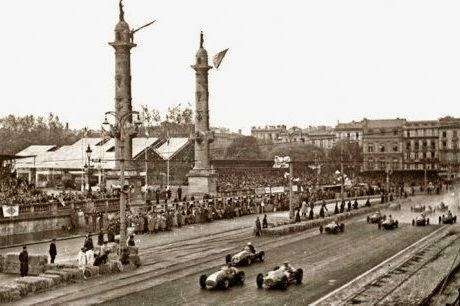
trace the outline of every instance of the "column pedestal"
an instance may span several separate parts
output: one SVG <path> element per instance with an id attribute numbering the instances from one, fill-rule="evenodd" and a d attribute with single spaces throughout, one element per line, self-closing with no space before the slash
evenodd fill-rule
<path id="1" fill-rule="evenodd" d="M 192 169 L 187 176 L 189 185 L 188 188 L 188 194 L 191 196 L 202 196 L 205 194 L 213 195 L 217 195 L 217 174 L 216 170 L 212 169 Z"/>

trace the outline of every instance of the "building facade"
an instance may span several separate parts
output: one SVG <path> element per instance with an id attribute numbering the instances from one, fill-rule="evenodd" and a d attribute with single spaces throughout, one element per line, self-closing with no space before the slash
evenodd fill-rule
<path id="1" fill-rule="evenodd" d="M 439 119 L 439 130 L 438 134 L 439 144 L 439 155 L 440 171 L 440 175 L 448 180 L 456 179 L 460 178 L 460 170 L 459 166 L 460 160 L 459 133 L 460 135 L 460 118 L 446 117 Z"/>
<path id="2" fill-rule="evenodd" d="M 349 123 L 338 123 L 334 129 L 335 133 L 335 141 L 353 141 L 358 142 L 360 146 L 362 146 L 363 140 L 363 123 L 362 121 L 358 122 L 353 121 Z"/>
<path id="3" fill-rule="evenodd" d="M 257 140 L 262 141 L 271 142 L 275 142 L 279 141 L 278 139 L 283 135 L 287 133 L 287 129 L 285 125 L 278 125 L 276 126 L 254 127 L 251 128 L 251 136 L 255 137 Z"/>
<path id="4" fill-rule="evenodd" d="M 407 120 L 398 118 L 396 119 L 374 120 L 363 119 L 363 160 L 362 171 L 397 171 L 403 169 L 403 127 Z"/>
<path id="5" fill-rule="evenodd" d="M 438 151 L 439 148 L 438 143 L 438 131 L 439 123 L 435 120 L 428 120 L 426 121 L 407 121 L 403 128 L 403 139 L 404 143 L 403 147 L 404 155 L 404 161 L 403 170 L 438 170 L 439 166 Z"/>

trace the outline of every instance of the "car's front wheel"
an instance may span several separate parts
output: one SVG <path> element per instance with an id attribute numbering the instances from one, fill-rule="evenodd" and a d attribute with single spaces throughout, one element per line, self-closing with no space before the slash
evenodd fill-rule
<path id="1" fill-rule="evenodd" d="M 227 264 L 231 262 L 232 258 L 233 257 L 229 254 L 227 254 L 225 258 L 225 260 Z"/>
<path id="2" fill-rule="evenodd" d="M 206 288 L 206 285 L 207 275 L 204 274 L 200 276 L 199 283 L 201 288 L 204 289 Z"/>
<path id="3" fill-rule="evenodd" d="M 259 273 L 257 276 L 256 280 L 256 284 L 258 288 L 262 288 L 263 286 L 263 274 Z"/>

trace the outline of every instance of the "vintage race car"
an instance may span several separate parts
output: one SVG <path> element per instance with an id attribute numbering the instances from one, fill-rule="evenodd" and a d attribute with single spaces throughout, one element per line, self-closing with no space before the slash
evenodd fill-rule
<path id="1" fill-rule="evenodd" d="M 277 288 L 285 290 L 290 284 L 294 283 L 298 284 L 298 285 L 302 283 L 303 275 L 303 271 L 301 268 L 295 269 L 291 272 L 287 271 L 284 266 L 278 267 L 277 265 L 273 270 L 266 273 L 265 275 L 261 273 L 257 274 L 256 283 L 258 288 L 262 288 L 264 287 L 268 289 L 273 289 Z"/>
<path id="2" fill-rule="evenodd" d="M 442 202 L 438 205 L 437 205 L 435 209 L 438 211 L 447 211 L 449 209 L 448 205 L 447 205 L 443 202 Z"/>
<path id="3" fill-rule="evenodd" d="M 411 211 L 414 212 L 424 212 L 426 208 L 425 205 L 418 204 L 414 206 L 411 206 Z"/>
<path id="4" fill-rule="evenodd" d="M 241 271 L 236 268 L 224 266 L 218 271 L 208 276 L 204 274 L 200 276 L 199 281 L 200 287 L 203 289 L 227 289 L 231 286 L 236 285 L 240 285 L 244 284 L 245 276 L 244 271 Z"/>
<path id="5" fill-rule="evenodd" d="M 443 215 L 441 218 L 441 220 L 443 224 L 452 224 L 456 223 L 457 217 L 452 215 L 453 214 L 449 214 L 445 216 Z"/>
<path id="6" fill-rule="evenodd" d="M 263 262 L 265 257 L 265 255 L 264 251 L 256 252 L 255 254 L 251 252 L 245 247 L 243 250 L 238 253 L 234 254 L 235 255 L 228 254 L 225 259 L 227 264 L 229 263 L 233 266 L 250 265 L 254 262 L 258 261 Z"/>
<path id="7" fill-rule="evenodd" d="M 386 215 L 383 215 L 379 212 L 377 212 L 369 216 L 367 216 L 367 223 L 374 223 L 372 224 L 378 223 L 382 221 L 386 220 Z"/>
<path id="8" fill-rule="evenodd" d="M 391 205 L 387 208 L 390 210 L 394 211 L 401 210 L 401 203 L 399 202 L 395 203 L 389 204 Z"/>
<path id="9" fill-rule="evenodd" d="M 398 228 L 398 221 L 393 219 L 389 219 L 389 218 L 382 222 L 382 228 L 388 230 L 389 230 L 393 229 Z"/>
<path id="10" fill-rule="evenodd" d="M 422 214 L 415 219 L 415 221 L 413 218 L 412 223 L 412 225 L 421 226 L 429 225 L 429 218 L 425 218 L 427 217 L 423 214 Z"/>
<path id="11" fill-rule="evenodd" d="M 324 231 L 327 233 L 336 234 L 340 232 L 344 232 L 345 226 L 345 224 L 343 223 L 331 222 L 324 227 Z"/>

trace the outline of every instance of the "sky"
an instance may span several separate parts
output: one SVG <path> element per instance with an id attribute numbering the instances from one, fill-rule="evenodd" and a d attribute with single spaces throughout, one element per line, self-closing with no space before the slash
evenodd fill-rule
<path id="1" fill-rule="evenodd" d="M 411 120 L 436 119 L 446 115 L 459 116 L 460 78 L 460 1 L 390 0 L 323 0 L 319 1 L 297 0 L 239 0 L 227 1 L 205 0 L 124 0 L 126 20 L 133 29 L 155 19 L 157 23 L 135 34 L 135 42 L 139 45 L 132 50 L 132 79 L 133 107 L 139 110 L 141 105 L 146 104 L 163 112 L 170 106 L 180 103 L 194 105 L 194 72 L 191 68 L 198 47 L 200 30 L 205 33 L 205 46 L 210 56 L 226 48 L 230 48 L 218 71 L 211 69 L 209 79 L 211 125 L 249 133 L 251 127 L 272 124 L 285 124 L 289 126 L 330 125 L 353 120 L 402 117 Z M 1 39 L 0 58 L 1 85 L 0 116 L 33 114 L 46 116 L 50 112 L 57 114 L 63 122 L 69 122 L 71 128 L 99 128 L 105 112 L 114 108 L 114 50 L 107 44 L 114 39 L 113 29 L 118 20 L 118 0 L 11 0 L 2 2 L 0 16 Z"/>

